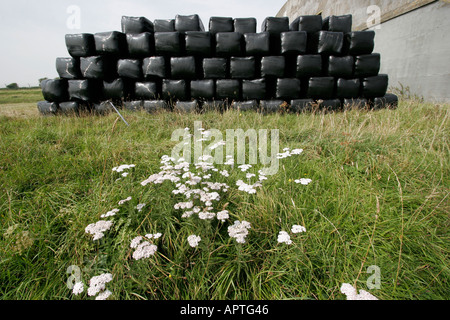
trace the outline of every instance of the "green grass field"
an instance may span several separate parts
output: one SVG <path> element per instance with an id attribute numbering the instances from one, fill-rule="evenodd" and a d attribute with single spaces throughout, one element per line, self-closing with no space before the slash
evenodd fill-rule
<path id="1" fill-rule="evenodd" d="M 242 113 L 235 112 L 180 115 L 166 112 L 155 114 L 123 112 L 131 127 L 125 126 L 117 116 L 42 117 L 37 114 L 36 102 L 42 99 L 38 90 L 12 92 L 0 91 L 0 297 L 9 300 L 63 300 L 94 299 L 85 293 L 74 296 L 66 283 L 83 282 L 86 290 L 92 277 L 111 272 L 113 279 L 106 287 L 112 292 L 111 299 L 130 300 L 259 300 L 302 299 L 325 300 L 346 299 L 339 289 L 343 283 L 349 283 L 383 300 L 445 300 L 450 298 L 449 241 L 449 135 L 449 105 L 424 103 L 404 99 L 396 110 L 350 110 L 338 113 L 308 113 L 297 115 Z M 170 140 L 174 129 L 194 128 L 194 121 L 202 121 L 204 129 L 280 129 L 280 148 L 304 148 L 303 154 L 280 160 L 280 169 L 277 175 L 270 177 L 254 195 L 237 190 L 236 182 L 246 176 L 235 167 L 228 178 L 213 176 L 214 180 L 229 184 L 230 190 L 214 205 L 217 210 L 227 208 L 231 218 L 225 223 L 183 217 L 173 206 L 184 198 L 173 194 L 174 185 L 170 182 L 142 187 L 140 183 L 160 170 L 162 156 L 169 155 L 176 143 Z M 87 226 L 100 220 L 100 216 L 118 206 L 119 201 L 130 196 L 132 200 L 120 207 L 120 213 L 113 218 L 114 226 L 101 240 L 95 241 L 84 231 Z M 157 240 L 158 252 L 151 258 L 135 261 L 130 243 L 135 237 L 159 232 L 163 235 Z M 228 236 L 227 229 L 236 220 L 251 222 L 252 227 L 245 244 L 238 244 Z M 279 231 L 289 231 L 293 224 L 305 225 L 307 232 L 291 236 L 292 245 L 277 243 Z M 381 288 L 369 290 L 367 284 L 373 274 L 366 272 L 371 265 L 380 269 Z M 124 164 L 135 164 L 128 177 L 123 178 L 111 169 Z M 201 236 L 202 240 L 198 248 L 191 248 L 186 239 L 193 234 Z M 306 186 L 294 183 L 299 178 L 310 178 L 313 182 Z M 141 203 L 147 204 L 140 213 L 135 207 Z M 67 274 L 70 266 L 81 273 Z"/>

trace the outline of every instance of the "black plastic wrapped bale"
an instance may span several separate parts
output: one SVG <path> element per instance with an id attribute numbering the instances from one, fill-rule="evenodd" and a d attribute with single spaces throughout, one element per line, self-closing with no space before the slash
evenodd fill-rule
<path id="1" fill-rule="evenodd" d="M 257 111 L 259 105 L 257 100 L 249 100 L 245 101 L 233 101 L 230 107 L 232 110 L 236 110 L 240 112 L 253 111 Z"/>
<path id="2" fill-rule="evenodd" d="M 195 113 L 199 111 L 199 104 L 197 100 L 192 100 L 194 101 L 178 101 L 174 106 L 174 111 L 181 113 Z"/>
<path id="3" fill-rule="evenodd" d="M 74 57 L 64 58 L 61 57 L 56 59 L 56 66 L 57 74 L 58 72 L 60 78 L 67 79 L 78 79 L 82 77 L 79 59 Z"/>
<path id="4" fill-rule="evenodd" d="M 93 34 L 83 33 L 81 34 L 67 34 L 65 37 L 66 46 L 70 55 L 73 57 L 85 57 L 92 56 L 96 54 L 95 39 Z"/>
<path id="5" fill-rule="evenodd" d="M 378 97 L 373 99 L 373 108 L 376 109 L 387 108 L 394 109 L 398 107 L 399 100 L 397 95 L 389 93 L 388 93 L 383 97 Z"/>
<path id="6" fill-rule="evenodd" d="M 375 44 L 375 31 L 356 31 L 354 32 L 346 33 L 344 39 L 344 47 L 343 52 L 350 55 L 362 55 L 374 53 L 373 52 Z"/>
<path id="7" fill-rule="evenodd" d="M 158 84 L 155 82 L 136 82 L 134 86 L 134 94 L 135 98 L 143 100 L 153 100 L 158 98 L 160 94 L 158 87 Z"/>
<path id="8" fill-rule="evenodd" d="M 345 15 L 337 16 L 333 15 L 333 16 L 326 17 L 323 21 L 323 30 L 338 32 L 348 33 L 352 31 L 352 22 L 353 20 L 352 15 Z"/>
<path id="9" fill-rule="evenodd" d="M 314 102 L 312 99 L 295 99 L 290 101 L 290 111 L 294 113 L 301 113 L 303 112 L 312 110 L 312 106 Z"/>
<path id="10" fill-rule="evenodd" d="M 370 98 L 383 97 L 386 95 L 388 87 L 389 79 L 387 74 L 379 74 L 381 75 L 370 77 L 368 77 L 364 78 L 363 83 L 363 96 L 366 98 Z"/>
<path id="11" fill-rule="evenodd" d="M 234 20 L 234 31 L 243 35 L 247 33 L 256 33 L 257 31 L 257 20 L 254 18 L 237 18 L 235 19 Z"/>
<path id="12" fill-rule="evenodd" d="M 331 99 L 334 97 L 335 85 L 335 79 L 332 77 L 310 77 L 308 85 L 307 94 L 308 98 L 319 99 L 328 100 L 326 99 Z"/>
<path id="13" fill-rule="evenodd" d="M 306 16 L 301 16 L 294 20 L 292 26 L 291 24 L 292 31 L 304 31 L 308 33 L 309 34 L 313 34 L 318 32 L 322 30 L 323 20 L 321 15 L 304 15 Z M 295 21 L 298 19 L 298 22 Z"/>
<path id="14" fill-rule="evenodd" d="M 37 103 L 38 112 L 39 111 L 42 115 L 46 116 L 51 115 L 55 115 L 58 111 L 59 107 L 57 103 L 53 102 L 43 101 L 41 101 Z"/>
<path id="15" fill-rule="evenodd" d="M 234 32 L 234 22 L 233 18 L 229 17 L 212 17 L 210 18 L 209 27 L 209 32 L 212 34 L 216 34 L 220 32 Z"/>
<path id="16" fill-rule="evenodd" d="M 254 79 L 256 74 L 256 62 L 255 57 L 232 57 L 230 60 L 230 74 L 232 79 Z"/>
<path id="17" fill-rule="evenodd" d="M 43 96 L 46 101 L 51 102 L 63 102 L 67 101 L 69 97 L 68 94 L 68 81 L 64 79 L 49 79 L 41 82 L 41 87 Z"/>
<path id="18" fill-rule="evenodd" d="M 154 37 L 152 33 L 147 32 L 139 34 L 127 34 L 127 45 L 128 49 L 129 57 L 134 58 L 139 58 L 141 59 L 147 57 L 153 56 L 155 51 L 154 44 Z"/>
<path id="19" fill-rule="evenodd" d="M 243 38 L 242 34 L 235 32 L 230 32 L 226 33 L 216 33 L 216 45 L 215 52 L 217 56 L 222 57 L 241 56 L 243 52 Z"/>
<path id="20" fill-rule="evenodd" d="M 376 76 L 380 72 L 381 62 L 381 56 L 377 52 L 372 54 L 364 55 L 360 55 L 355 57 L 355 77 L 367 77 Z"/>
<path id="21" fill-rule="evenodd" d="M 288 101 L 292 99 L 299 99 L 301 95 L 301 83 L 300 79 L 292 78 L 282 78 L 277 80 L 276 97 L 278 99 L 286 100 Z"/>
<path id="22" fill-rule="evenodd" d="M 89 57 L 80 57 L 80 69 L 83 77 L 89 79 L 104 79 L 115 78 L 117 71 L 117 65 L 116 60 L 108 57 L 100 56 L 93 56 Z"/>
<path id="23" fill-rule="evenodd" d="M 93 108 L 96 114 L 102 115 L 106 115 L 112 112 L 114 112 L 114 109 L 111 104 L 107 101 L 102 101 L 102 102 L 94 104 Z"/>
<path id="24" fill-rule="evenodd" d="M 169 56 L 179 56 L 182 54 L 184 45 L 180 32 L 158 32 L 154 34 L 155 40 L 155 51 L 156 55 Z"/>
<path id="25" fill-rule="evenodd" d="M 64 102 L 59 104 L 59 111 L 61 114 L 68 115 L 73 115 L 77 114 L 81 111 L 82 107 L 79 102 L 75 101 L 71 101 L 67 102 Z"/>
<path id="26" fill-rule="evenodd" d="M 175 19 L 156 19 L 154 22 L 154 32 L 175 32 Z"/>
<path id="27" fill-rule="evenodd" d="M 128 82 L 121 78 L 118 78 L 111 81 L 103 81 L 102 86 L 102 99 L 107 100 L 120 101 L 128 98 L 131 93 L 130 86 Z"/>
<path id="28" fill-rule="evenodd" d="M 143 74 L 144 78 L 149 79 L 159 79 L 166 78 L 167 74 L 166 70 L 166 66 L 167 62 L 165 57 L 161 56 L 156 56 L 158 57 L 153 57 L 145 58 L 143 61 Z"/>
<path id="29" fill-rule="evenodd" d="M 189 80 L 197 78 L 197 74 L 196 61 L 193 56 L 186 57 L 171 57 L 171 79 L 185 79 Z"/>
<path id="30" fill-rule="evenodd" d="M 322 55 L 300 55 L 297 57 L 296 76 L 297 78 L 318 77 L 322 76 L 322 69 L 323 65 L 322 60 Z"/>
<path id="31" fill-rule="evenodd" d="M 304 31 L 292 31 L 286 32 L 281 33 L 281 54 L 286 55 L 297 55 L 306 53 L 307 49 L 307 33 Z"/>
<path id="32" fill-rule="evenodd" d="M 337 111 L 341 109 L 342 105 L 342 103 L 340 99 L 328 99 L 322 100 L 322 99 L 318 101 L 319 107 L 319 108 L 330 111 Z"/>
<path id="33" fill-rule="evenodd" d="M 137 100 L 139 101 L 129 101 L 123 102 L 123 106 L 125 110 L 131 111 L 135 112 L 140 111 L 143 109 L 143 101 Z"/>
<path id="34" fill-rule="evenodd" d="M 343 101 L 344 107 L 349 108 L 357 108 L 362 109 L 367 107 L 368 105 L 368 100 L 363 98 L 345 98 Z"/>
<path id="35" fill-rule="evenodd" d="M 340 32 L 320 31 L 311 37 L 311 42 L 314 49 L 316 53 L 328 55 L 338 55 L 342 52 L 344 41 L 344 33 Z"/>
<path id="36" fill-rule="evenodd" d="M 286 64 L 286 60 L 284 56 L 264 56 L 266 57 L 262 57 L 261 62 L 261 74 L 260 72 L 261 77 L 270 78 L 270 77 L 275 78 L 282 78 L 285 76 Z"/>
<path id="37" fill-rule="evenodd" d="M 281 49 L 281 33 L 289 31 L 289 17 L 267 17 L 263 22 L 261 32 L 270 32 L 270 41 L 271 53 L 275 55 L 280 53 Z"/>
<path id="38" fill-rule="evenodd" d="M 220 79 L 227 78 L 228 72 L 228 60 L 225 58 L 206 58 L 204 59 L 203 60 L 203 75 L 205 79 Z"/>
<path id="39" fill-rule="evenodd" d="M 361 83 L 360 79 L 347 79 L 339 78 L 337 81 L 336 96 L 339 98 L 356 98 L 360 96 L 361 94 Z"/>
<path id="40" fill-rule="evenodd" d="M 191 94 L 191 98 L 196 99 L 201 101 L 210 100 L 214 99 L 215 95 L 215 81 L 211 79 L 207 79 L 203 80 L 199 80 L 191 81 L 191 87 L 190 85 Z"/>
<path id="41" fill-rule="evenodd" d="M 202 102 L 201 107 L 201 112 L 211 112 L 209 111 L 216 112 L 222 112 L 227 109 L 228 104 L 225 101 L 221 100 L 208 100 L 210 101 L 206 101 Z"/>
<path id="42" fill-rule="evenodd" d="M 143 108 L 145 111 L 149 113 L 153 113 L 164 110 L 169 110 L 169 108 L 166 101 L 162 100 L 146 100 L 144 101 L 143 102 Z"/>
<path id="43" fill-rule="evenodd" d="M 260 33 L 248 33 L 244 34 L 245 50 L 246 55 L 251 56 L 262 56 L 270 54 L 270 34 L 267 32 Z"/>
<path id="44" fill-rule="evenodd" d="M 177 15 L 175 19 L 175 30 L 179 32 L 184 33 L 188 31 L 205 31 L 205 30 L 204 26 L 200 18 L 197 14 L 193 14 L 195 15 Z"/>
<path id="45" fill-rule="evenodd" d="M 261 101 L 260 102 L 260 107 L 261 113 L 267 114 L 270 113 L 276 113 L 282 110 L 286 106 L 286 102 L 283 100 L 263 100 Z"/>
<path id="46" fill-rule="evenodd" d="M 327 72 L 328 76 L 331 76 L 341 78 L 351 78 L 354 73 L 354 64 L 355 64 L 353 56 L 345 56 L 341 57 L 335 56 L 329 56 L 327 63 L 326 61 L 327 67 Z"/>
<path id="47" fill-rule="evenodd" d="M 213 44 L 212 37 L 210 32 L 196 31 L 188 31 L 185 35 L 185 44 L 186 54 L 189 55 L 203 57 L 208 57 L 212 55 L 212 48 Z"/>
<path id="48" fill-rule="evenodd" d="M 97 100 L 98 96 L 99 86 L 97 81 L 89 79 L 85 79 L 81 80 L 68 80 L 68 89 L 69 97 L 71 101 L 81 101 L 88 102 Z"/>
<path id="49" fill-rule="evenodd" d="M 142 64 L 141 60 L 137 59 L 120 59 L 122 60 L 118 60 L 117 67 L 117 72 L 119 76 L 119 77 L 136 80 L 139 80 L 143 78 L 142 65 Z"/>
<path id="50" fill-rule="evenodd" d="M 239 80 L 233 79 L 222 79 L 216 81 L 216 98 L 230 101 L 230 102 L 234 100 L 240 100 L 241 92 L 241 84 Z"/>
<path id="51" fill-rule="evenodd" d="M 185 80 L 176 80 L 164 79 L 162 85 L 162 93 L 163 99 L 167 100 L 178 101 L 176 100 L 184 101 L 189 99 L 187 84 Z"/>
<path id="52" fill-rule="evenodd" d="M 118 58 L 122 57 L 126 57 L 128 53 L 128 48 L 126 36 L 124 33 L 116 31 L 109 32 L 102 32 L 94 34 L 95 43 L 96 49 L 96 55 L 104 55 L 113 56 Z"/>
<path id="53" fill-rule="evenodd" d="M 263 79 L 249 80 L 243 80 L 242 83 L 242 95 L 243 99 L 248 100 L 262 100 L 266 99 L 267 95 L 266 88 L 266 79 L 262 78 Z"/>
<path id="54" fill-rule="evenodd" d="M 121 22 L 122 28 L 122 32 L 128 34 L 139 34 L 147 32 L 154 33 L 154 25 L 151 21 L 144 17 L 137 17 L 123 16 Z"/>

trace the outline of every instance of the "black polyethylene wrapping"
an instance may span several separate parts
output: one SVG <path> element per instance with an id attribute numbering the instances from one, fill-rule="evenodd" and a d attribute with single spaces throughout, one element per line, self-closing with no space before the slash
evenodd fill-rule
<path id="1" fill-rule="evenodd" d="M 121 23 L 122 27 L 122 32 L 128 34 L 138 34 L 146 32 L 154 33 L 154 26 L 152 22 L 146 18 L 144 17 L 135 17 L 123 16 L 122 19 Z"/>
<path id="2" fill-rule="evenodd" d="M 256 33 L 257 31 L 257 22 L 255 18 L 238 18 L 234 19 L 234 32 L 240 33 L 241 34 L 252 33 Z"/>
<path id="3" fill-rule="evenodd" d="M 154 22 L 154 32 L 175 32 L 175 19 L 156 19 Z"/>
<path id="4" fill-rule="evenodd" d="M 91 56 L 96 54 L 95 39 L 93 34 L 83 33 L 81 34 L 67 34 L 65 37 L 66 46 L 70 55 L 73 57 L 86 57 Z"/>
<path id="5" fill-rule="evenodd" d="M 176 100 L 184 101 L 188 99 L 188 90 L 187 85 L 185 80 L 173 80 L 165 79 L 163 80 L 162 89 L 162 93 L 163 99 L 167 100 L 178 101 Z"/>
<path id="6" fill-rule="evenodd" d="M 41 101 L 37 103 L 38 111 L 43 115 L 55 115 L 58 111 L 58 104 L 54 102 L 42 101 Z"/>
<path id="7" fill-rule="evenodd" d="M 341 32 L 321 31 L 313 36 L 312 39 L 315 48 L 315 52 L 321 54 L 336 55 L 340 54 L 343 48 L 344 40 L 344 34 Z"/>
<path id="8" fill-rule="evenodd" d="M 197 112 L 199 108 L 199 104 L 197 100 L 192 100 L 194 101 L 179 101 L 175 104 L 174 109 L 174 111 L 182 113 L 193 113 Z"/>
<path id="9" fill-rule="evenodd" d="M 78 79 L 82 77 L 79 60 L 80 59 L 71 57 L 69 58 L 57 58 L 56 61 L 56 66 L 57 74 L 58 72 L 60 78 L 67 79 Z"/>
<path id="10" fill-rule="evenodd" d="M 312 106 L 314 102 L 312 99 L 295 99 L 290 101 L 290 111 L 295 113 L 299 113 L 305 111 L 311 110 Z"/>
<path id="11" fill-rule="evenodd" d="M 191 56 L 187 57 L 171 57 L 171 79 L 193 79 L 197 78 L 196 61 L 194 57 Z"/>
<path id="12" fill-rule="evenodd" d="M 216 33 L 216 45 L 215 52 L 217 56 L 222 57 L 240 56 L 243 52 L 243 38 L 242 34 L 235 32 L 230 32 L 226 33 Z"/>
<path id="13" fill-rule="evenodd" d="M 279 112 L 284 105 L 285 105 L 285 101 L 281 100 L 261 100 L 260 103 L 261 112 L 264 113 L 274 113 Z"/>
<path id="14" fill-rule="evenodd" d="M 323 21 L 322 16 L 318 15 L 304 15 L 306 16 L 302 16 L 298 17 L 299 21 L 298 22 L 298 27 L 296 31 L 304 31 L 308 33 L 308 34 L 312 34 L 318 32 L 322 30 Z"/>
<path id="15" fill-rule="evenodd" d="M 154 41 L 154 37 L 152 33 L 146 32 L 139 34 L 127 34 L 127 45 L 129 57 L 134 58 L 143 58 L 153 56 L 155 48 Z"/>
<path id="16" fill-rule="evenodd" d="M 214 34 L 221 32 L 234 32 L 234 22 L 233 18 L 229 17 L 212 17 L 210 18 L 209 27 L 209 32 L 213 34 Z"/>
<path id="17" fill-rule="evenodd" d="M 337 80 L 337 90 L 336 94 L 338 98 L 348 98 L 359 97 L 361 92 L 361 83 L 359 79 L 343 79 L 341 78 Z"/>
<path id="18" fill-rule="evenodd" d="M 159 57 L 153 57 L 145 58 L 143 61 L 143 74 L 144 78 L 149 79 L 153 79 L 164 78 L 167 76 L 166 67 L 166 58 L 162 56 L 157 56 Z"/>
<path id="19" fill-rule="evenodd" d="M 203 61 L 203 74 L 204 78 L 209 79 L 220 79 L 227 78 L 228 70 L 228 60 L 225 58 L 205 58 Z"/>
<path id="20" fill-rule="evenodd" d="M 384 74 L 379 74 L 381 75 L 370 77 L 364 78 L 363 83 L 363 96 L 366 98 L 370 98 L 383 97 L 386 95 L 388 87 L 388 79 L 389 81 L 388 75 Z"/>
<path id="21" fill-rule="evenodd" d="M 109 32 L 103 32 L 94 34 L 95 43 L 96 49 L 96 55 L 105 55 L 117 57 L 125 57 L 127 54 L 128 44 L 127 46 L 126 34 L 116 31 Z"/>
<path id="22" fill-rule="evenodd" d="M 394 94 L 389 93 L 382 97 L 378 97 L 373 100 L 373 106 L 375 109 L 384 108 L 391 108 L 393 109 L 398 107 L 399 99 L 397 98 L 399 97 Z"/>
<path id="23" fill-rule="evenodd" d="M 93 56 L 89 57 L 80 57 L 80 68 L 83 78 L 90 79 L 105 79 L 114 78 L 116 74 L 117 69 L 116 60 L 108 57 L 100 56 Z"/>
<path id="24" fill-rule="evenodd" d="M 143 78 L 142 65 L 142 64 L 141 60 L 135 59 L 122 59 L 118 61 L 117 68 L 117 72 L 119 76 L 120 77 L 130 79 L 138 80 Z"/>
<path id="25" fill-rule="evenodd" d="M 183 46 L 184 44 L 182 40 L 181 34 L 178 32 L 158 32 L 154 34 L 155 40 L 155 52 L 157 55 L 178 56 L 182 54 Z"/>
<path id="26" fill-rule="evenodd" d="M 68 80 L 68 89 L 69 97 L 71 101 L 86 101 L 84 102 L 95 101 L 98 97 L 98 89 L 97 82 L 93 80 L 87 79 L 82 80 Z"/>
<path id="27" fill-rule="evenodd" d="M 191 98 L 199 100 L 209 100 L 214 99 L 215 95 L 215 81 L 211 79 L 207 79 L 205 80 L 199 80 L 191 81 L 191 87 L 190 85 L 191 93 Z"/>
<path id="28" fill-rule="evenodd" d="M 240 100 L 241 92 L 241 85 L 239 80 L 229 79 L 223 79 L 221 80 L 217 80 L 216 83 L 216 98 L 219 99 L 228 99 L 229 101 L 236 100 Z"/>
<path id="29" fill-rule="evenodd" d="M 75 101 L 71 101 L 67 102 L 59 103 L 59 112 L 63 114 L 75 114 L 79 112 L 81 108 L 81 106 L 79 102 Z"/>
<path id="30" fill-rule="evenodd" d="M 320 106 L 322 109 L 329 110 L 338 110 L 342 107 L 342 103 L 340 99 L 326 99 L 320 101 Z"/>
<path id="31" fill-rule="evenodd" d="M 266 56 L 261 59 L 261 77 L 271 77 L 282 78 L 285 76 L 286 64 L 286 60 L 284 56 Z"/>
<path id="32" fill-rule="evenodd" d="M 231 78 L 236 79 L 251 79 L 255 78 L 256 72 L 256 64 L 255 57 L 232 57 L 230 60 L 230 72 Z"/>
<path id="33" fill-rule="evenodd" d="M 207 57 L 212 55 L 212 37 L 210 32 L 196 31 L 190 31 L 186 32 L 185 39 L 185 44 L 186 54 L 196 56 Z"/>
<path id="34" fill-rule="evenodd" d="M 311 98 L 324 99 L 322 100 L 332 99 L 334 95 L 335 85 L 335 81 L 333 77 L 310 77 L 307 93 L 308 97 Z"/>
<path id="35" fill-rule="evenodd" d="M 381 56 L 377 52 L 373 54 L 363 55 L 356 56 L 355 61 L 355 77 L 369 77 L 378 75 L 381 65 Z"/>
<path id="36" fill-rule="evenodd" d="M 368 104 L 368 100 L 363 98 L 347 98 L 343 100 L 343 102 L 344 106 L 349 107 L 365 108 Z"/>
<path id="37" fill-rule="evenodd" d="M 242 95 L 243 99 L 248 100 L 261 100 L 266 99 L 267 94 L 266 93 L 266 81 L 263 77 L 263 79 L 249 80 L 243 80 L 242 83 Z"/>
<path id="38" fill-rule="evenodd" d="M 250 111 L 256 111 L 258 108 L 258 101 L 256 100 L 248 100 L 246 101 L 234 101 L 231 105 L 231 109 L 233 109 L 241 112 Z"/>
<path id="39" fill-rule="evenodd" d="M 346 33 L 344 39 L 344 53 L 351 55 L 359 55 L 370 54 L 373 52 L 375 44 L 375 31 L 356 31 L 354 32 Z"/>
<path id="40" fill-rule="evenodd" d="M 283 78 L 277 80 L 276 97 L 278 99 L 290 100 L 293 99 L 299 99 L 301 95 L 301 83 L 300 79 L 292 78 Z"/>
<path id="41" fill-rule="evenodd" d="M 134 95 L 137 99 L 146 100 L 151 100 L 155 99 L 159 97 L 159 93 L 158 86 L 156 82 L 136 82 L 135 85 Z"/>
<path id="42" fill-rule="evenodd" d="M 124 103 L 123 101 L 123 106 L 126 110 L 133 111 L 138 111 L 142 110 L 143 104 L 143 102 L 141 101 L 125 101 Z"/>
<path id="43" fill-rule="evenodd" d="M 123 100 L 128 98 L 130 94 L 129 86 L 127 82 L 123 79 L 122 78 L 118 78 L 111 81 L 103 81 L 102 88 L 102 99 L 115 101 L 118 100 Z"/>
<path id="44" fill-rule="evenodd" d="M 317 77 L 321 76 L 322 72 L 322 55 L 299 55 L 297 58 L 297 64 L 296 75 L 298 78 L 309 77 Z"/>
<path id="45" fill-rule="evenodd" d="M 323 30 L 326 30 L 335 32 L 339 32 L 348 33 L 352 31 L 352 15 L 342 15 L 340 16 L 332 16 L 328 17 L 323 20 Z"/>
<path id="46" fill-rule="evenodd" d="M 167 110 L 169 109 L 166 101 L 164 100 L 147 100 L 143 101 L 143 109 L 149 113 L 154 113 L 163 110 Z"/>
<path id="47" fill-rule="evenodd" d="M 246 55 L 250 56 L 257 55 L 268 55 L 270 52 L 270 34 L 267 32 L 263 32 L 261 33 L 248 33 L 244 34 L 245 50 Z"/>
<path id="48" fill-rule="evenodd" d="M 195 15 L 177 15 L 175 19 L 175 30 L 179 32 L 184 33 L 188 31 L 205 31 L 205 30 L 204 26 L 200 18 L 197 14 L 193 14 Z"/>
<path id="49" fill-rule="evenodd" d="M 41 82 L 41 87 L 43 95 L 45 100 L 49 102 L 64 102 L 68 100 L 68 81 L 64 79 L 49 79 Z"/>
<path id="50" fill-rule="evenodd" d="M 304 31 L 291 31 L 289 32 L 285 32 L 281 33 L 281 54 L 285 55 L 286 54 L 302 54 L 306 53 L 307 49 L 307 33 Z"/>
<path id="51" fill-rule="evenodd" d="M 351 78 L 354 73 L 354 64 L 355 64 L 353 56 L 345 56 L 341 57 L 333 56 L 329 56 L 327 63 L 327 72 L 329 76 L 337 77 L 342 78 Z"/>

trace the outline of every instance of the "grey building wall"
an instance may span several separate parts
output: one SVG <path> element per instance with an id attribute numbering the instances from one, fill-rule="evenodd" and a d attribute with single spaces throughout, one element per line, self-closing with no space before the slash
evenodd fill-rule
<path id="1" fill-rule="evenodd" d="M 446 1 L 366 0 L 343 0 L 339 1 L 323 0 L 289 0 L 279 12 L 278 16 L 288 16 L 292 19 L 301 15 L 316 14 L 322 11 L 322 16 L 349 14 L 354 14 L 354 30 L 362 30 L 367 29 L 367 21 L 371 22 L 373 13 L 367 11 L 368 6 L 376 4 L 381 10 L 381 24 L 376 28 L 375 51 L 381 54 L 382 60 L 381 72 L 390 75 L 390 87 L 398 87 L 402 85 L 410 88 L 411 93 L 424 97 L 427 101 L 436 102 L 450 102 L 450 4 Z"/>

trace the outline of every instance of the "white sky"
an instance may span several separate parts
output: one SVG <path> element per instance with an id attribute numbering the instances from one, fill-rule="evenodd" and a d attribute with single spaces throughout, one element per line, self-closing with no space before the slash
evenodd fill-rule
<path id="1" fill-rule="evenodd" d="M 93 33 L 107 31 L 121 31 L 121 19 L 122 15 L 133 16 L 143 16 L 152 21 L 156 19 L 173 19 L 178 14 L 185 15 L 198 14 L 207 28 L 211 16 L 221 16 L 237 18 L 252 17 L 258 19 L 258 32 L 263 21 L 266 17 L 275 16 L 287 0 L 187 0 L 183 1 L 169 0 L 111 0 L 49 0 L 41 1 L 15 0 L 15 1 L 0 1 L 0 39 L 1 43 L 0 58 L 0 88 L 15 82 L 24 87 L 38 85 L 38 79 L 46 77 L 51 78 L 58 77 L 55 65 L 56 57 L 69 57 L 65 44 L 65 34 L 76 33 Z M 67 23 L 70 15 L 67 11 L 69 7 L 75 5 L 81 9 L 81 22 L 80 29 L 73 30 L 68 28 Z"/>

